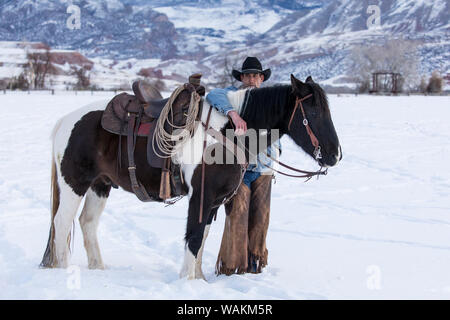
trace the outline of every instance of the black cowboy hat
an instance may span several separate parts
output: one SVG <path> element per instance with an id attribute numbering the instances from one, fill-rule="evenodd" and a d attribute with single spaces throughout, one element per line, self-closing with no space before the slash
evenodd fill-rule
<path id="1" fill-rule="evenodd" d="M 271 70 L 270 69 L 262 70 L 262 66 L 259 60 L 255 57 L 247 57 L 243 63 L 242 66 L 241 71 L 236 70 L 234 69 L 232 70 L 232 74 L 235 79 L 239 81 L 241 81 L 241 74 L 256 73 L 265 75 L 264 76 L 264 81 L 268 80 L 271 74 Z"/>

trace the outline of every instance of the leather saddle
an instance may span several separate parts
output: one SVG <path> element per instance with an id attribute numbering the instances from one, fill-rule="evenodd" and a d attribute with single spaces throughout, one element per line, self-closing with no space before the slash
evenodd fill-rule
<path id="1" fill-rule="evenodd" d="M 181 173 L 179 166 L 168 159 L 159 157 L 157 153 L 162 154 L 157 145 L 155 145 L 156 153 L 153 147 L 153 137 L 155 130 L 157 121 L 169 98 L 163 99 L 161 93 L 152 85 L 143 81 L 135 81 L 132 86 L 134 95 L 129 94 L 124 92 L 115 96 L 108 104 L 104 112 L 101 120 L 101 124 L 104 129 L 109 132 L 121 136 L 126 136 L 128 149 L 129 169 L 134 167 L 135 171 L 133 150 L 136 141 L 136 137 L 143 137 L 147 138 L 147 161 L 151 167 L 162 169 L 161 190 L 165 188 L 165 192 L 160 192 L 161 199 L 165 200 L 172 197 L 184 195 L 185 193 L 181 184 L 182 178 L 180 177 Z M 129 173 L 134 192 L 141 201 L 152 201 L 160 199 L 150 199 L 142 185 L 137 181 L 134 171 Z M 189 82 L 184 85 L 185 89 L 189 92 L 195 91 L 201 95 L 205 95 L 205 89 L 200 84 L 201 74 L 195 74 L 189 77 Z M 119 153 L 121 152 L 121 139 L 119 139 Z M 170 180 L 170 188 L 167 187 L 168 183 L 167 180 Z M 118 153 L 118 160 L 121 156 Z"/>
<path id="2" fill-rule="evenodd" d="M 142 81 L 137 81 L 133 83 L 133 90 L 136 95 L 131 95 L 124 92 L 115 96 L 109 103 L 106 108 L 102 120 L 102 127 L 106 130 L 114 134 L 127 135 L 127 114 L 132 113 L 139 115 L 141 123 L 138 132 L 138 136 L 148 136 L 150 132 L 151 127 L 155 124 L 168 100 L 168 98 L 162 99 L 160 92 L 149 84 L 142 83 Z M 146 93 L 145 98 L 147 100 L 143 100 L 142 92 L 150 88 L 150 94 Z"/>

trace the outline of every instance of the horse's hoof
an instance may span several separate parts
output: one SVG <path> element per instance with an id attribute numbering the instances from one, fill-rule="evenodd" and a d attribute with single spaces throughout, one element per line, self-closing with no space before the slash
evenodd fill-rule
<path id="1" fill-rule="evenodd" d="M 199 273 L 201 274 L 196 274 L 195 279 L 196 279 L 204 280 L 206 283 L 207 281 L 204 275 L 202 274 L 204 273 Z"/>

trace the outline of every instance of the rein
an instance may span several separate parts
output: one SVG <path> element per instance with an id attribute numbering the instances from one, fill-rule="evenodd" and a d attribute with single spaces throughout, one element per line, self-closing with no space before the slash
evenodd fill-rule
<path id="1" fill-rule="evenodd" d="M 266 152 L 264 152 L 267 157 L 268 157 L 275 162 L 284 167 L 298 173 L 301 173 L 301 175 L 295 175 L 283 172 L 276 169 L 262 162 L 260 163 L 264 166 L 280 174 L 291 177 L 296 178 L 307 178 L 305 182 L 309 181 L 312 177 L 316 176 L 318 177 L 321 175 L 327 175 L 327 170 L 329 169 L 326 169 L 322 171 L 322 167 L 317 171 L 314 172 L 297 169 L 286 164 L 274 158 Z M 243 148 L 250 154 L 254 156 L 248 149 L 245 145 L 242 145 L 242 149 Z"/>
<path id="2" fill-rule="evenodd" d="M 288 129 L 289 130 L 295 114 L 296 110 L 300 107 L 303 117 L 303 123 L 310 138 L 311 142 L 315 149 L 313 154 L 316 160 L 323 158 L 322 157 L 321 152 L 321 148 L 319 142 L 317 138 L 310 127 L 302 104 L 303 101 L 313 96 L 312 94 L 309 94 L 302 98 L 296 97 L 296 102 L 292 113 L 289 120 Z M 278 164 L 290 170 L 302 174 L 300 175 L 295 175 L 283 172 L 276 169 L 262 162 L 261 163 L 266 167 L 280 174 L 291 177 L 298 178 L 307 178 L 305 182 L 309 181 L 313 176 L 327 175 L 327 169 L 322 171 L 322 166 L 318 171 L 314 172 L 297 169 L 286 164 L 276 159 L 269 155 L 265 151 L 265 155 Z M 248 153 L 253 155 L 244 145 L 242 146 Z M 248 104 L 248 99 L 246 99 L 244 103 L 244 108 Z M 234 129 L 232 121 L 230 120 L 230 121 Z"/>
<path id="3" fill-rule="evenodd" d="M 203 142 L 202 160 L 201 171 L 201 183 L 200 202 L 199 223 L 203 222 L 202 221 L 203 208 L 204 196 L 204 188 L 205 170 L 205 166 L 204 155 L 207 143 L 206 134 L 205 134 Z M 212 109 L 211 105 L 208 113 L 205 127 L 207 128 L 209 127 L 210 117 Z"/>
<path id="4" fill-rule="evenodd" d="M 307 178 L 305 182 L 309 181 L 313 176 L 317 176 L 317 178 L 321 175 L 327 175 L 328 168 L 322 171 L 322 166 L 318 171 L 314 172 L 305 171 L 297 169 L 285 164 L 282 162 L 265 153 L 270 159 L 282 166 L 296 172 L 303 173 L 303 175 L 294 175 L 285 173 L 267 165 L 266 164 L 261 162 L 263 165 L 280 174 L 291 177 L 298 178 Z"/>

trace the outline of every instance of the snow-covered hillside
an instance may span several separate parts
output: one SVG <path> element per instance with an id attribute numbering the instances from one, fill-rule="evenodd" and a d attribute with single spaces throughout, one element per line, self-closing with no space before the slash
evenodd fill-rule
<path id="1" fill-rule="evenodd" d="M 175 56 L 176 48 L 173 44 L 176 33 L 172 23 L 168 21 L 166 16 L 154 11 L 149 7 L 135 9 L 119 0 L 90 0 L 75 2 L 68 0 L 14 0 L 0 2 L 0 40 L 45 42 L 53 48 L 76 50 L 91 56 L 101 56 L 111 58 L 170 58 Z M 77 9 L 70 9 L 70 5 L 76 5 Z M 79 21 L 78 27 L 74 21 Z"/>
<path id="2" fill-rule="evenodd" d="M 382 43 L 389 39 L 401 39 L 414 40 L 419 50 L 421 75 L 428 77 L 434 69 L 446 74 L 450 72 L 450 23 L 450 3 L 445 0 L 424 1 L 408 0 L 381 0 L 376 2 L 377 10 L 372 1 L 342 0 L 323 1 L 319 0 L 260 0 L 186 0 L 108 0 L 79 2 L 81 23 L 80 29 L 72 30 L 66 26 L 70 14 L 66 10 L 73 1 L 39 0 L 21 0 L 17 1 L 3 1 L 0 5 L 0 40 L 47 42 L 52 48 L 79 51 L 90 59 L 94 58 L 125 61 L 157 59 L 158 63 L 147 66 L 170 74 L 175 72 L 184 77 L 189 74 L 183 67 L 195 65 L 197 72 L 203 72 L 211 83 L 217 82 L 226 58 L 232 64 L 240 64 L 244 55 L 256 55 L 273 70 L 272 81 L 285 82 L 291 72 L 303 78 L 311 74 L 317 79 L 338 86 L 351 71 L 349 53 L 355 45 L 369 46 Z M 380 25 L 374 24 L 375 16 L 379 13 Z"/>
<path id="3" fill-rule="evenodd" d="M 183 256 L 187 204 L 185 199 L 167 208 L 160 204 L 139 202 L 135 196 L 120 190 L 113 190 L 99 224 L 99 241 L 107 271 L 88 270 L 80 228 L 76 220 L 72 266 L 67 270 L 43 270 L 38 268 L 47 241 L 49 226 L 50 132 L 57 119 L 70 111 L 93 101 L 112 98 L 112 93 L 95 94 L 37 93 L 0 93 L 0 294 L 0 299 L 362 299 L 450 299 L 450 171 L 445 168 L 450 159 L 450 130 L 446 119 L 450 117 L 449 97 L 417 96 L 385 97 L 359 96 L 329 96 L 331 111 L 343 150 L 343 159 L 337 167 L 330 169 L 327 176 L 304 183 L 300 180 L 279 176 L 273 186 L 271 219 L 268 234 L 269 265 L 258 275 L 214 276 L 214 269 L 224 224 L 224 210 L 220 209 L 217 220 L 211 228 L 203 257 L 203 270 L 208 282 L 200 280 L 190 281 L 178 278 Z M 307 169 L 316 169 L 315 164 L 284 137 L 282 161 Z"/>

